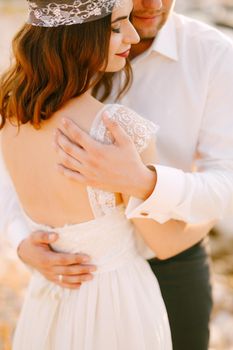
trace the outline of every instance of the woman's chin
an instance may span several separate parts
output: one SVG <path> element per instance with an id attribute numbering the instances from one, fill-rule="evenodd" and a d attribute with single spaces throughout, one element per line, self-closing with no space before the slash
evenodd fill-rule
<path id="1" fill-rule="evenodd" d="M 110 65 L 109 63 L 108 67 L 107 65 L 106 72 L 113 72 L 111 73 L 117 72 L 121 70 L 125 67 L 126 63 L 126 59 L 120 57 L 119 61 L 115 63 Z"/>

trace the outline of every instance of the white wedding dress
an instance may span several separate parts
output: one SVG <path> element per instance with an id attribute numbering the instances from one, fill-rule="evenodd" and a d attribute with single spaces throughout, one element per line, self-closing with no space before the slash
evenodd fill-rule
<path id="1" fill-rule="evenodd" d="M 83 252 L 90 255 L 93 263 L 97 265 L 97 270 L 92 281 L 83 283 L 79 290 L 64 289 L 48 281 L 36 271 L 32 275 L 14 337 L 13 350 L 172 350 L 170 330 L 166 311 L 158 283 L 146 260 L 140 256 L 135 244 L 136 240 L 133 224 L 124 216 L 124 205 L 116 206 L 114 194 L 88 187 L 87 190 L 95 219 L 84 223 L 52 229 L 42 224 L 35 223 L 22 211 L 31 231 L 40 230 L 56 231 L 59 235 L 59 240 L 51 246 L 57 251 L 74 253 Z M 152 123 L 143 119 L 127 108 L 116 104 L 105 106 L 113 118 L 119 122 L 133 140 L 139 152 L 146 148 L 150 139 L 156 128 Z M 101 142 L 111 143 L 111 139 L 101 119 L 101 110 L 96 117 L 93 123 L 90 134 Z"/>

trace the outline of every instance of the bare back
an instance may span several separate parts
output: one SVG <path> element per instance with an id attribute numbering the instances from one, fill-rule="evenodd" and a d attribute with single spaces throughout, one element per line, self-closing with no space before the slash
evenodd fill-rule
<path id="1" fill-rule="evenodd" d="M 55 150 L 53 146 L 54 142 L 54 133 L 59 124 L 64 116 L 71 118 L 85 131 L 89 132 L 93 121 L 98 113 L 104 106 L 91 96 L 87 94 L 70 101 L 63 108 L 57 112 L 47 121 L 43 122 L 40 130 L 34 129 L 29 123 L 20 127 L 19 134 L 16 127 L 12 126 L 9 122 L 2 132 L 2 144 L 3 154 L 8 171 L 12 179 L 20 201 L 25 212 L 30 218 L 36 222 L 45 224 L 54 227 L 60 227 L 66 224 L 78 223 L 88 221 L 94 218 L 89 202 L 87 191 L 85 186 L 66 178 L 58 172 L 57 167 L 58 158 Z M 116 195 L 118 204 L 120 201 L 120 197 Z"/>
<path id="2" fill-rule="evenodd" d="M 54 132 L 64 116 L 71 118 L 85 131 L 100 142 L 111 143 L 112 139 L 102 121 L 101 113 L 105 107 L 87 93 L 78 98 L 71 100 L 48 120 L 43 123 L 40 130 L 34 129 L 29 123 L 21 126 L 19 134 L 17 128 L 9 124 L 4 128 L 2 138 L 2 147 L 6 165 L 25 213 L 35 222 L 57 228 L 69 224 L 76 224 L 88 221 L 106 214 L 123 201 L 121 195 L 103 191 L 82 185 L 66 178 L 57 171 L 58 157 L 53 146 L 54 140 Z M 110 115 L 125 131 L 134 143 L 138 152 L 142 155 L 149 145 L 152 135 L 156 132 L 157 128 L 154 124 L 144 119 L 128 108 L 117 104 L 113 104 L 106 107 Z M 154 141 L 152 147 L 150 153 L 154 156 Z"/>

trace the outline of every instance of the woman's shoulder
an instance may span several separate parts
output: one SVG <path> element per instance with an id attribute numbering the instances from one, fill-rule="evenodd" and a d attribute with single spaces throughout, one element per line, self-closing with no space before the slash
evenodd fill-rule
<path id="1" fill-rule="evenodd" d="M 158 128 L 158 126 L 149 120 L 138 114 L 137 112 L 130 108 L 124 105 L 115 103 L 116 104 L 109 104 L 108 107 L 109 112 L 113 119 L 115 119 L 121 123 L 125 123 L 131 125 L 141 125 L 142 128 L 143 126 L 148 129 L 151 129 L 151 131 L 156 132 Z"/>
<path id="2" fill-rule="evenodd" d="M 107 109 L 109 113 L 111 119 L 117 122 L 126 132 L 131 138 L 135 144 L 139 152 L 143 151 L 147 145 L 149 140 L 157 133 L 159 127 L 149 120 L 144 118 L 130 108 L 120 104 L 110 104 L 112 105 L 107 105 Z"/>
<path id="3" fill-rule="evenodd" d="M 120 104 L 112 104 L 107 108 L 110 113 L 111 118 L 115 120 L 121 124 L 123 126 L 131 127 L 132 128 L 136 131 L 138 127 L 143 128 L 147 131 L 149 131 L 152 133 L 156 133 L 159 127 L 154 123 L 140 115 L 132 109 L 124 105 Z"/>

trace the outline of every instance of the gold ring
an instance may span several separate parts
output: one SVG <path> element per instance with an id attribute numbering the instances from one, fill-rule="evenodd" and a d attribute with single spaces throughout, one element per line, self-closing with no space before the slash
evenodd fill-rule
<path id="1" fill-rule="evenodd" d="M 59 274 L 58 277 L 59 282 L 62 283 L 63 281 L 63 275 L 61 274 Z"/>

